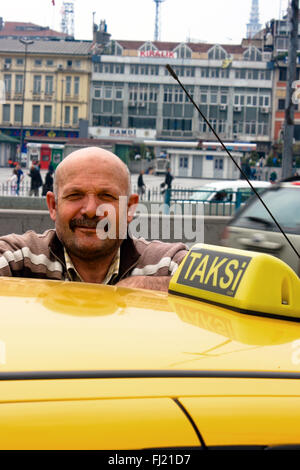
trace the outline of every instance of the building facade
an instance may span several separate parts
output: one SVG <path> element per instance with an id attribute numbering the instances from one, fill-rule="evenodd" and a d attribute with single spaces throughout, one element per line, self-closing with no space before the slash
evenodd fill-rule
<path id="1" fill-rule="evenodd" d="M 79 137 L 79 121 L 88 119 L 89 113 L 89 89 L 91 64 L 90 57 L 90 42 L 80 41 L 39 41 L 23 43 L 14 39 L 0 39 L 0 81 L 2 85 L 2 101 L 0 113 L 0 131 L 7 135 L 20 138 L 22 132 L 24 142 L 48 137 L 66 139 L 70 137 Z M 22 152 L 26 151 L 24 143 Z"/>
<path id="2" fill-rule="evenodd" d="M 257 143 L 263 151 L 271 142 L 272 122 L 271 118 L 272 90 L 272 71 L 268 67 L 261 48 L 251 44 L 242 46 L 184 43 L 121 41 L 111 41 L 101 55 L 94 51 L 92 58 L 91 109 L 90 124 L 94 131 L 101 135 L 101 129 L 105 127 L 129 129 L 144 129 L 155 130 L 157 139 L 200 140 L 216 139 L 207 124 L 187 98 L 183 90 L 166 69 L 167 63 L 171 66 L 220 137 L 229 141 L 237 140 Z"/>

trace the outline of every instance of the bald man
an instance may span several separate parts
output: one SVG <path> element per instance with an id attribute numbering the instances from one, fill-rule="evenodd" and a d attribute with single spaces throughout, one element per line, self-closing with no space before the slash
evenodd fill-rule
<path id="1" fill-rule="evenodd" d="M 114 153 L 95 147 L 89 147 L 74 152 L 68 156 L 58 165 L 55 176 L 54 192 L 48 192 L 46 197 L 51 219 L 55 222 L 55 228 L 39 235 L 30 230 L 23 235 L 12 234 L 0 238 L 0 276 L 10 276 L 29 277 L 107 284 L 167 291 L 171 276 L 186 254 L 186 246 L 181 243 L 163 243 L 159 241 L 149 242 L 143 239 L 131 238 L 127 232 L 127 228 L 134 215 L 134 209 L 138 201 L 138 195 L 130 192 L 130 175 L 127 167 Z"/>

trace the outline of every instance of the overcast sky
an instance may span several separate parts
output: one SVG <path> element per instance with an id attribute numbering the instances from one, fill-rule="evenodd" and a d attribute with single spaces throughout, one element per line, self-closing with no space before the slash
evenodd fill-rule
<path id="1" fill-rule="evenodd" d="M 161 41 L 175 41 L 198 40 L 217 43 L 240 43 L 241 39 L 246 36 L 246 24 L 249 22 L 252 0 L 165 0 L 161 5 Z M 101 19 L 105 19 L 113 39 L 148 40 L 154 40 L 155 10 L 154 0 L 74 0 L 75 12 L 75 39 L 92 39 L 92 26 L 93 12 L 95 12 L 95 21 L 98 25 Z M 62 0 L 55 0 L 55 6 L 52 5 L 52 0 L 8 0 L 1 2 L 1 8 L 0 13 L 5 21 L 28 21 L 60 30 Z M 280 14 L 286 10 L 288 0 L 259 0 L 260 21 L 263 25 L 272 18 L 279 18 Z"/>

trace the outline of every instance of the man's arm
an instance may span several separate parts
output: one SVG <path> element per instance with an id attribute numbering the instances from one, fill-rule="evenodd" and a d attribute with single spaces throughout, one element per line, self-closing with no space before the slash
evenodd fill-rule
<path id="1" fill-rule="evenodd" d="M 167 292 L 168 290 L 170 280 L 172 276 L 132 276 L 119 281 L 115 286 L 122 287 L 138 288 L 155 290 Z"/>

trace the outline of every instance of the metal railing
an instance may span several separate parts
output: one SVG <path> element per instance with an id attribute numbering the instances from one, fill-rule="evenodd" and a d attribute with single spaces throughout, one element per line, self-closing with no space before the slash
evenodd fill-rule
<path id="1" fill-rule="evenodd" d="M 173 188 L 171 189 L 167 189 L 165 193 L 164 203 L 169 206 L 175 203 L 181 204 L 186 214 L 188 212 L 192 214 L 197 213 L 197 205 L 203 205 L 204 215 L 216 215 L 231 216 L 242 206 L 247 199 L 252 196 L 252 191 L 248 189 L 242 190 L 238 189 L 237 191 L 229 190 L 224 191 L 208 190 L 203 189 L 199 190 L 187 189 L 182 190 L 182 189 Z M 214 194 L 214 196 L 208 201 L 210 194 Z M 202 196 L 197 197 L 197 194 Z"/>

